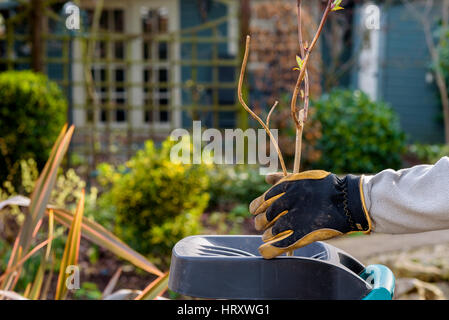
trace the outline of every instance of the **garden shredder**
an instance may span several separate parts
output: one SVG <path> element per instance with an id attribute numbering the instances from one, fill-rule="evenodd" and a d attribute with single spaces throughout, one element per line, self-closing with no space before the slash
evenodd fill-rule
<path id="1" fill-rule="evenodd" d="M 295 250 L 292 256 L 281 256 L 268 260 L 260 256 L 258 248 L 263 242 L 261 236 L 213 236 L 193 236 L 182 239 L 173 247 L 168 288 L 178 293 L 194 297 L 213 299 L 312 299 L 391 300 L 394 292 L 395 280 L 393 273 L 384 265 L 370 265 L 366 267 L 347 253 L 325 242 L 316 242 Z"/>

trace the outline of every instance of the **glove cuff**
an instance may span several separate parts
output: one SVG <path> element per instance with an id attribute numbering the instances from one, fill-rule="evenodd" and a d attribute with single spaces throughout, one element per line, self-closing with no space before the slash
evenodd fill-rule
<path id="1" fill-rule="evenodd" d="M 363 231 L 367 233 L 371 232 L 371 220 L 368 213 L 364 200 L 364 196 L 362 186 L 362 176 L 348 175 L 347 174 L 346 179 L 347 195 L 347 201 L 344 202 L 345 208 L 345 214 L 349 215 L 353 219 L 350 219 L 352 223 L 351 228 L 356 231 Z"/>

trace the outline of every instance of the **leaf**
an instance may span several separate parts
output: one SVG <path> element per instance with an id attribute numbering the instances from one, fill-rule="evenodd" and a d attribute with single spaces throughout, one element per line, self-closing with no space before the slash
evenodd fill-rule
<path id="1" fill-rule="evenodd" d="M 111 278 L 110 280 L 103 291 L 102 295 L 102 299 L 112 294 L 112 292 L 114 289 L 122 272 L 122 267 L 119 267 Z"/>
<path id="2" fill-rule="evenodd" d="M 160 276 L 164 273 L 161 271 L 143 256 L 131 248 L 109 231 L 94 221 L 83 217 L 82 224 L 82 236 L 92 242 L 110 251 L 117 256 L 126 260 L 138 267 L 148 272 Z M 54 214 L 54 219 L 68 228 L 73 220 L 73 214 L 67 210 L 48 205 L 47 208 L 52 209 Z M 0 203 L 0 207 L 8 205 L 15 205 L 25 207 L 29 206 L 30 199 L 22 196 L 16 196 Z"/>
<path id="3" fill-rule="evenodd" d="M 344 8 L 340 6 L 342 2 L 342 0 L 335 0 L 331 7 L 331 11 L 334 11 L 343 10 Z"/>
<path id="4" fill-rule="evenodd" d="M 32 300 L 38 300 L 39 298 L 43 282 L 45 273 L 46 264 L 44 256 L 43 256 L 37 272 L 32 285 L 30 292 L 26 297 Z"/>
<path id="5" fill-rule="evenodd" d="M 48 225 L 48 238 L 49 242 L 47 248 L 45 256 L 45 262 L 47 262 L 49 258 L 52 244 L 51 239 L 53 238 L 54 230 L 54 215 L 53 210 L 50 209 L 48 214 L 49 218 Z"/>
<path id="6" fill-rule="evenodd" d="M 19 195 L 18 196 L 14 196 L 8 199 L 1 202 L 0 203 L 0 210 L 8 206 L 18 205 L 16 206 L 29 206 L 30 200 L 29 198 Z"/>
<path id="7" fill-rule="evenodd" d="M 38 228 L 39 224 L 46 210 L 47 204 L 56 179 L 58 168 L 68 148 L 74 129 L 73 124 L 67 131 L 67 125 L 64 125 L 51 151 L 50 156 L 44 168 L 37 181 L 31 196 L 29 207 L 29 213 L 25 216 L 25 220 L 19 232 L 17 246 L 15 243 L 15 248 L 12 252 L 8 265 L 11 268 L 15 267 L 21 259 L 22 255 L 26 255 L 32 243 L 33 236 Z M 3 278 L 1 285 L 3 288 L 5 283 L 9 282 L 9 279 Z M 20 268 L 18 272 L 20 275 Z"/>
<path id="8" fill-rule="evenodd" d="M 113 234 L 97 223 L 86 218 L 83 218 L 82 225 L 82 235 L 92 242 L 110 251 L 116 255 L 130 262 L 136 266 L 148 272 L 159 276 L 164 273 L 160 270 L 144 257 L 140 254 L 132 249 Z M 63 209 L 58 209 L 54 208 L 55 220 L 68 227 L 73 219 L 73 215 L 69 212 Z"/>
<path id="9" fill-rule="evenodd" d="M 31 250 L 22 258 L 9 268 L 6 269 L 4 273 L 0 276 L 0 281 L 4 281 L 5 278 L 14 271 L 22 266 L 26 261 L 43 247 L 48 244 L 48 242 L 52 239 L 48 239 L 42 242 Z"/>
<path id="10" fill-rule="evenodd" d="M 48 233 L 48 242 L 45 254 L 42 255 L 41 262 L 40 264 L 34 280 L 33 285 L 29 294 L 27 298 L 34 300 L 38 300 L 41 293 L 43 282 L 44 284 L 44 279 L 46 267 L 49 265 L 49 260 L 51 251 L 53 234 L 54 232 L 54 215 L 52 210 L 49 210 Z"/>
<path id="11" fill-rule="evenodd" d="M 51 263 L 49 269 L 49 273 L 46 278 L 40 295 L 40 299 L 42 300 L 46 300 L 47 298 L 48 292 L 49 292 L 53 277 L 54 271 L 55 260 L 55 256 L 53 252 L 52 253 Z"/>
<path id="12" fill-rule="evenodd" d="M 74 126 L 72 126 L 66 131 L 67 125 L 65 125 L 62 130 L 59 137 L 54 145 L 49 158 L 43 170 L 36 183 L 36 185 L 30 198 L 29 214 L 25 218 L 20 237 L 19 246 L 22 247 L 23 253 L 27 252 L 31 243 L 33 233 L 38 223 L 43 216 L 55 182 L 59 166 L 68 148 L 74 130 Z"/>
<path id="13" fill-rule="evenodd" d="M 296 56 L 296 61 L 298 65 L 299 68 L 294 68 L 294 70 L 302 70 L 303 66 L 303 60 L 298 56 Z"/>
<path id="14" fill-rule="evenodd" d="M 81 229 L 82 219 L 84 212 L 84 205 L 85 193 L 84 189 L 83 189 L 71 226 L 70 225 L 69 235 L 68 235 L 60 267 L 57 285 L 55 296 L 55 300 L 59 300 L 64 299 L 67 293 L 67 287 L 66 283 L 67 277 L 66 271 L 68 266 L 77 265 L 78 261 L 80 241 L 81 235 Z"/>
<path id="15" fill-rule="evenodd" d="M 168 272 L 163 275 L 159 277 L 151 283 L 144 289 L 140 295 L 135 298 L 135 300 L 153 300 L 164 293 L 167 290 L 168 286 L 169 274 Z"/>
<path id="16" fill-rule="evenodd" d="M 12 300 L 28 300 L 28 299 L 20 295 L 13 291 L 10 291 L 0 290 L 0 297 L 5 297 Z"/>
<path id="17" fill-rule="evenodd" d="M 142 293 L 141 292 L 140 290 L 122 289 L 121 289 L 117 291 L 105 297 L 104 296 L 104 300 L 133 300 Z"/>
<path id="18" fill-rule="evenodd" d="M 23 294 L 23 298 L 24 297 L 28 299 L 29 291 L 30 293 L 32 283 L 30 283 L 32 282 L 28 283 Z"/>

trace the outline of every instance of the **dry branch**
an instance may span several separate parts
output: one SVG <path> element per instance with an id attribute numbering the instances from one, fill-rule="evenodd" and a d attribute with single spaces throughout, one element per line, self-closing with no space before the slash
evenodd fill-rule
<path id="1" fill-rule="evenodd" d="M 238 86 L 238 97 L 240 102 L 247 112 L 256 120 L 257 120 L 267 133 L 277 152 L 281 165 L 284 175 L 287 175 L 287 171 L 283 157 L 280 149 L 278 143 L 272 134 L 267 124 L 265 124 L 261 118 L 251 110 L 243 99 L 242 92 L 243 81 L 249 54 L 250 38 L 249 34 L 246 38 L 245 52 L 241 70 L 240 75 Z M 277 104 L 276 102 L 272 109 L 274 109 Z"/>
<path id="2" fill-rule="evenodd" d="M 293 173 L 298 173 L 300 169 L 301 154 L 303 130 L 304 124 L 307 118 L 309 103 L 310 82 L 307 67 L 311 54 L 323 30 L 326 21 L 331 11 L 341 10 L 341 0 L 328 0 L 326 7 L 317 30 L 310 45 L 305 42 L 302 35 L 301 8 L 302 0 L 297 0 L 297 12 L 298 36 L 300 51 L 300 55 L 297 59 L 299 66 L 299 74 L 294 88 L 290 107 L 292 116 L 296 130 L 295 153 Z M 250 37 L 249 34 L 246 39 L 246 44 L 244 56 L 241 69 L 238 87 L 238 97 L 240 102 L 247 112 L 262 125 L 276 149 L 282 168 L 285 177 L 287 172 L 283 158 L 282 153 L 276 140 L 273 136 L 269 128 L 270 117 L 277 105 L 277 101 L 272 107 L 266 119 L 266 123 L 251 110 L 245 102 L 242 96 L 242 86 L 249 53 Z M 297 108 L 297 100 L 300 93 L 304 108 L 302 109 Z"/>
<path id="3" fill-rule="evenodd" d="M 309 88 L 309 80 L 307 70 L 307 65 L 309 61 L 310 55 L 314 48 L 321 34 L 328 16 L 332 8 L 333 1 L 329 0 L 328 2 L 317 31 L 310 45 L 305 48 L 302 36 L 301 17 L 301 0 L 297 0 L 298 16 L 298 34 L 301 52 L 302 66 L 293 92 L 291 104 L 291 113 L 296 129 L 295 155 L 293 173 L 299 173 L 300 167 L 302 140 L 304 122 L 307 118 L 307 115 L 309 100 L 308 92 Z M 297 106 L 297 98 L 303 82 L 305 83 L 305 93 L 302 98 L 304 101 L 304 110 L 301 116 Z"/>

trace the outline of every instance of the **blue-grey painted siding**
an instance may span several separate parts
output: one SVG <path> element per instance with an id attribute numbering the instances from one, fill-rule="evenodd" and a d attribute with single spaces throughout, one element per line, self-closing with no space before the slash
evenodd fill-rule
<path id="1" fill-rule="evenodd" d="M 444 141 L 443 125 L 440 119 L 441 107 L 438 97 L 438 92 L 434 83 L 427 83 L 425 78 L 429 71 L 430 59 L 423 32 L 420 25 L 407 11 L 401 4 L 389 6 L 384 9 L 386 28 L 384 43 L 384 51 L 381 56 L 383 57 L 380 66 L 380 98 L 390 103 L 399 115 L 402 126 L 409 138 L 409 142 L 440 143 Z"/>
<path id="2" fill-rule="evenodd" d="M 216 1 L 210 1 L 206 20 L 202 19 L 197 0 L 183 0 L 179 1 L 180 9 L 180 20 L 181 30 L 192 27 L 198 26 L 204 23 L 226 16 L 228 12 L 227 6 Z M 200 66 L 195 68 L 197 69 L 197 84 L 212 82 L 212 67 L 206 66 Z M 201 43 L 197 45 L 198 60 L 212 60 L 213 54 L 213 44 Z M 236 116 L 235 112 L 220 112 L 219 119 L 219 127 L 234 127 L 236 124 Z M 231 105 L 235 103 L 235 90 L 227 89 L 222 89 L 218 92 L 220 105 Z M 226 82 L 231 82 L 235 80 L 235 68 L 231 67 L 218 67 L 219 81 Z M 181 59 L 188 60 L 192 59 L 192 45 L 189 43 L 182 43 L 181 48 Z M 199 104 L 212 106 L 212 90 L 204 90 L 200 98 Z M 218 46 L 218 54 L 220 59 L 235 58 L 228 55 L 228 44 L 221 42 Z M 184 83 L 192 78 L 192 66 L 182 66 L 181 71 L 181 80 Z M 191 90 L 184 89 L 182 92 L 182 105 L 191 105 L 192 101 Z M 207 112 L 202 114 L 201 120 L 204 126 L 212 126 L 213 122 L 213 116 L 211 112 Z M 192 126 L 192 120 L 188 112 L 183 112 L 182 119 L 182 126 L 188 128 Z M 223 22 L 220 26 L 218 31 L 221 36 L 228 36 L 227 24 Z M 197 34 L 199 36 L 211 37 L 213 33 L 211 29 L 207 29 Z"/>

